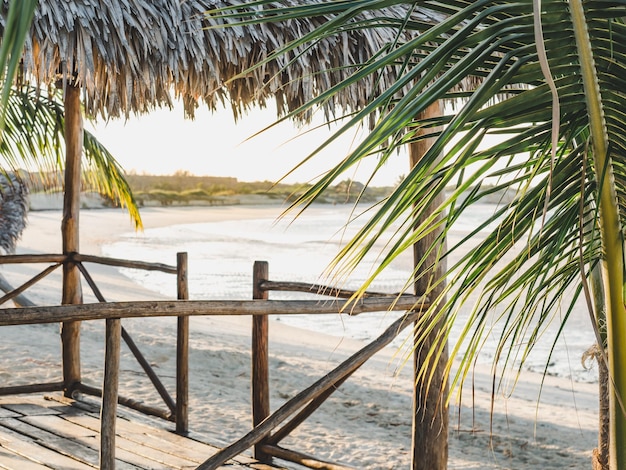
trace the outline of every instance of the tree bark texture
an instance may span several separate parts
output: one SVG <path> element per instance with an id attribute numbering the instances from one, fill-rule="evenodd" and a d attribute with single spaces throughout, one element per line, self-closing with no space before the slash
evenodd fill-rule
<path id="1" fill-rule="evenodd" d="M 62 227 L 62 234 L 63 254 L 79 253 L 79 221 L 81 178 L 81 160 L 83 144 L 83 125 L 80 101 L 80 88 L 67 83 L 65 90 L 64 102 L 65 110 L 65 134 L 66 156 L 64 200 Z M 64 322 L 61 329 L 63 367 L 64 391 L 66 396 L 70 396 L 76 385 L 81 382 L 80 356 L 80 322 Z M 73 262 L 66 261 L 63 268 L 62 304 L 82 304 L 82 294 L 79 270 Z"/>
<path id="2" fill-rule="evenodd" d="M 413 403 L 412 470 L 443 470 L 447 469 L 448 451 L 448 409 L 446 402 L 447 386 L 443 385 L 445 381 L 445 364 L 448 358 L 447 344 L 437 367 L 429 387 L 417 382 L 417 373 L 424 362 L 429 349 L 436 345 L 436 329 L 426 340 L 417 345 L 414 355 L 415 384 Z M 414 284 L 415 295 L 426 294 L 434 302 L 444 287 L 443 283 L 432 289 L 429 283 L 444 276 L 446 271 L 446 263 L 441 261 L 437 262 L 437 249 L 427 254 L 429 248 L 434 242 L 441 231 L 434 231 L 414 245 L 414 262 L 416 267 L 426 255 L 427 256 L 421 272 L 417 273 Z M 412 168 L 416 165 L 432 144 L 431 139 L 426 139 L 409 144 L 409 154 Z M 430 106 L 421 117 L 424 118 L 440 116 L 441 110 L 437 103 Z M 429 213 L 440 204 L 445 196 L 443 194 L 433 202 Z M 416 219 L 416 226 L 422 223 L 423 219 Z"/>
<path id="3" fill-rule="evenodd" d="M 267 418 L 270 414 L 269 367 L 269 320 L 267 315 L 253 317 L 252 336 L 252 382 L 251 386 L 252 394 L 252 403 L 253 427 L 257 426 Z M 268 300 L 268 292 L 261 289 L 260 282 L 269 278 L 269 264 L 264 261 L 255 261 L 253 269 L 253 300 Z M 263 446 L 266 442 L 265 438 L 254 446 L 254 457 L 261 462 L 271 463 L 271 456 L 263 452 Z"/>

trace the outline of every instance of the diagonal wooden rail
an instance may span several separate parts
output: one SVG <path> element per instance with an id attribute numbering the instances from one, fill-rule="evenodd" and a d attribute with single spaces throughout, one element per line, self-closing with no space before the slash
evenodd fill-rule
<path id="1" fill-rule="evenodd" d="M 159 378 L 126 329 L 122 325 L 121 330 L 121 336 L 142 368 L 169 409 L 171 414 L 167 418 L 171 420 L 171 416 L 176 410 L 176 404 Z M 99 302 L 103 303 L 107 302 L 96 284 L 82 262 L 76 264 Z M 88 393 L 92 390 L 83 388 Z"/>
<path id="2" fill-rule="evenodd" d="M 63 264 L 61 263 L 57 263 L 50 266 L 20 286 L 14 289 L 10 292 L 0 298 L 0 306 L 8 301 L 16 298 L 29 288 L 47 276 Z"/>
<path id="3" fill-rule="evenodd" d="M 283 422 L 303 408 L 306 404 L 311 402 L 329 390 L 336 390 L 338 383 L 352 374 L 376 353 L 389 344 L 397 337 L 399 333 L 412 324 L 421 315 L 421 311 L 413 311 L 404 315 L 393 323 L 375 340 L 351 356 L 337 367 L 307 388 L 296 395 L 284 404 L 251 431 L 234 443 L 226 447 L 197 467 L 197 470 L 216 470 L 220 465 L 249 448 L 264 438 L 270 436 L 271 432 Z"/>

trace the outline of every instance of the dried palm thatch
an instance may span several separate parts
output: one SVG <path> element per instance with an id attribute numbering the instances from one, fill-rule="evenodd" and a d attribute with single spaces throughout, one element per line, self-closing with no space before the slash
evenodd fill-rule
<path id="1" fill-rule="evenodd" d="M 6 174 L 0 172 L 0 251 L 4 254 L 10 254 L 15 252 L 16 245 L 26 225 L 28 210 L 28 190 L 23 181 L 14 174 L 10 173 Z"/>
<path id="2" fill-rule="evenodd" d="M 28 201 L 28 188 L 22 178 L 12 173 L 0 173 L 0 254 L 11 254 L 15 252 L 17 242 L 21 236 L 27 224 L 27 218 L 29 206 Z M 18 306 L 34 306 L 36 305 L 22 294 L 18 294 L 13 298 L 13 302 Z M 0 290 L 7 294 L 15 289 L 1 273 L 0 275 Z"/>
<path id="3" fill-rule="evenodd" d="M 225 20 L 205 16 L 207 10 L 246 3 L 241 1 L 191 0 L 40 0 L 23 58 L 24 77 L 33 77 L 39 84 L 52 84 L 61 79 L 71 79 L 83 89 L 83 103 L 88 114 L 110 117 L 148 112 L 155 106 L 170 105 L 174 96 L 182 99 L 189 116 L 202 100 L 213 110 L 219 101 L 230 101 L 236 116 L 252 105 L 264 106 L 269 97 L 275 97 L 280 114 L 296 109 L 324 90 L 339 82 L 354 71 L 354 66 L 365 62 L 387 45 L 397 39 L 395 30 L 384 26 L 384 19 L 377 18 L 378 27 L 345 32 L 341 37 L 328 37 L 309 47 L 303 47 L 290 57 L 272 61 L 243 78 L 227 82 L 283 45 L 320 26 L 327 18 L 221 29 L 207 29 Z M 324 104 L 325 111 L 360 109 L 368 103 L 372 95 L 385 90 L 396 75 L 390 70 L 388 75 L 366 78 Z M 420 21 L 432 24 L 442 21 L 441 14 L 430 12 L 416 12 Z M 406 13 L 401 7 L 386 10 L 389 18 L 403 18 Z M 295 0 L 278 0 L 274 6 L 292 5 Z M 4 15 L 0 15 L 0 29 L 4 29 Z"/>

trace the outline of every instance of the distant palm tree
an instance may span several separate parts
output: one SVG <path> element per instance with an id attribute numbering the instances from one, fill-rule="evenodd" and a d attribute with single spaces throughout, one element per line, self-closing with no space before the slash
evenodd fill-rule
<path id="1" fill-rule="evenodd" d="M 295 203 L 307 206 L 348 169 L 366 159 L 377 158 L 381 166 L 394 157 L 396 148 L 421 138 L 436 137 L 435 143 L 340 253 L 334 266 L 336 275 L 346 275 L 380 241 L 386 241 L 380 264 L 363 289 L 395 258 L 429 235 L 437 223 L 445 233 L 453 228 L 462 213 L 494 193 L 505 189 L 514 197 L 459 243 L 438 254 L 440 260 L 477 238 L 480 243 L 448 270 L 445 307 L 439 314 L 425 315 L 416 333 L 421 340 L 443 323 L 420 376 L 428 385 L 430 368 L 437 362 L 460 309 L 474 292 L 480 300 L 472 307 L 459 341 L 452 347 L 448 368 L 460 357 L 461 368 L 449 381 L 459 386 L 467 375 L 497 312 L 499 337 L 495 364 L 519 367 L 551 320 L 565 323 L 595 266 L 603 267 L 597 297 L 606 291 L 606 341 L 610 381 L 610 469 L 626 469 L 626 343 L 626 311 L 624 305 L 624 229 L 626 222 L 626 8 L 623 1 L 562 0 L 534 1 L 483 0 L 402 2 L 377 0 L 296 2 L 288 8 L 275 8 L 275 1 L 249 2 L 250 10 L 212 12 L 250 23 L 329 15 L 330 20 L 292 45 L 302 47 L 346 29 L 371 28 L 396 28 L 398 41 L 370 62 L 365 64 L 345 83 L 336 85 L 296 112 L 306 111 L 362 77 L 380 75 L 390 67 L 402 72 L 397 81 L 381 97 L 373 97 L 368 107 L 347 117 L 340 134 L 378 114 L 378 124 L 353 152 L 345 157 Z M 408 14 L 403 21 L 379 14 L 379 21 L 359 21 L 359 13 L 392 5 L 404 5 Z M 420 119 L 421 114 L 438 100 L 455 104 L 454 111 L 438 118 Z M 446 19 L 433 26 L 414 19 L 411 12 L 425 9 L 446 14 Z M 476 77 L 476 86 L 459 91 L 459 84 L 469 77 Z M 601 324 L 590 324 L 602 344 Z M 555 314 L 561 307 L 567 313 L 561 321 Z M 433 290 L 443 279 L 430 279 Z M 441 193 L 444 200 L 430 210 Z M 415 228 L 414 220 L 425 220 Z"/>
<path id="2" fill-rule="evenodd" d="M 13 173 L 7 174 L 0 174 L 0 253 L 10 254 L 15 252 L 17 242 L 23 231 L 26 226 L 26 221 L 28 210 L 28 190 L 25 184 Z"/>

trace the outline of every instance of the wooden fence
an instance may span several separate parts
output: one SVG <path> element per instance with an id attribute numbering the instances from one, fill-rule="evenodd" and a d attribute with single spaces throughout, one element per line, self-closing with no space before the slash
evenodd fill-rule
<path id="1" fill-rule="evenodd" d="M 249 315 L 253 316 L 252 337 L 252 402 L 253 430 L 200 465 L 197 469 L 215 469 L 231 458 L 252 447 L 256 458 L 267 462 L 277 457 L 311 467 L 338 470 L 346 467 L 281 447 L 279 443 L 307 418 L 346 380 L 373 355 L 387 345 L 404 329 L 418 318 L 421 310 L 428 307 L 428 298 L 409 295 L 367 293 L 354 301 L 355 292 L 335 289 L 313 284 L 272 281 L 268 279 L 268 263 L 256 262 L 253 269 L 252 301 L 188 301 L 187 272 L 187 255 L 179 253 L 176 267 L 155 263 L 148 263 L 74 254 L 68 257 L 60 255 L 17 255 L 0 257 L 0 263 L 53 263 L 42 272 L 0 299 L 0 304 L 18 295 L 64 263 L 71 262 L 76 264 L 100 303 L 92 304 L 0 309 L 0 326 L 95 320 L 106 320 L 104 379 L 102 390 L 79 382 L 75 390 L 102 397 L 101 426 L 101 469 L 113 469 L 115 462 L 115 424 L 117 403 L 175 422 L 177 433 L 186 433 L 188 420 L 188 340 L 190 316 L 225 315 Z M 380 336 L 270 414 L 270 392 L 268 354 L 269 315 L 360 313 L 388 310 L 407 311 Z M 107 302 L 85 267 L 84 262 L 139 269 L 156 270 L 177 275 L 178 301 Z M 176 400 L 172 398 L 121 324 L 122 318 L 153 317 L 177 316 L 177 347 Z M 169 411 L 143 405 L 118 395 L 120 348 L 122 338 L 126 342 L 168 407 Z M 54 382 L 0 388 L 0 394 L 9 394 L 60 391 L 67 384 Z M 268 292 L 273 290 L 315 293 L 333 297 L 319 300 L 268 300 Z"/>
<path id="2" fill-rule="evenodd" d="M 177 253 L 177 266 L 88 255 L 74 254 L 69 255 L 43 254 L 9 255 L 0 256 L 0 264 L 51 264 L 42 271 L 18 287 L 0 298 L 0 305 L 17 298 L 25 291 L 66 263 L 71 263 L 77 267 L 99 302 L 105 304 L 106 300 L 88 270 L 84 263 L 92 263 L 111 266 L 162 272 L 177 275 L 177 300 L 188 300 L 187 271 L 187 253 Z M 148 406 L 127 397 L 118 397 L 119 403 L 146 414 L 156 416 L 176 423 L 176 431 L 182 434 L 188 431 L 188 318 L 181 315 L 178 319 L 177 332 L 177 373 L 176 400 L 173 399 L 128 332 L 119 324 L 121 336 L 163 400 L 168 409 L 164 409 Z M 24 307 L 20 309 L 3 309 L 4 314 L 1 319 L 0 326 L 37 323 L 61 322 L 74 319 L 59 315 L 58 309 L 66 310 L 70 305 L 54 307 Z M 104 390 L 81 382 L 71 384 L 56 382 L 4 387 L 0 387 L 0 395 L 6 395 L 58 391 L 64 391 L 69 395 L 76 391 L 96 396 L 103 396 Z M 107 324 L 107 328 L 117 328 L 113 320 Z M 94 305 L 88 304 L 81 306 L 90 310 Z M 12 314 L 19 313 L 16 320 L 11 320 Z"/>

